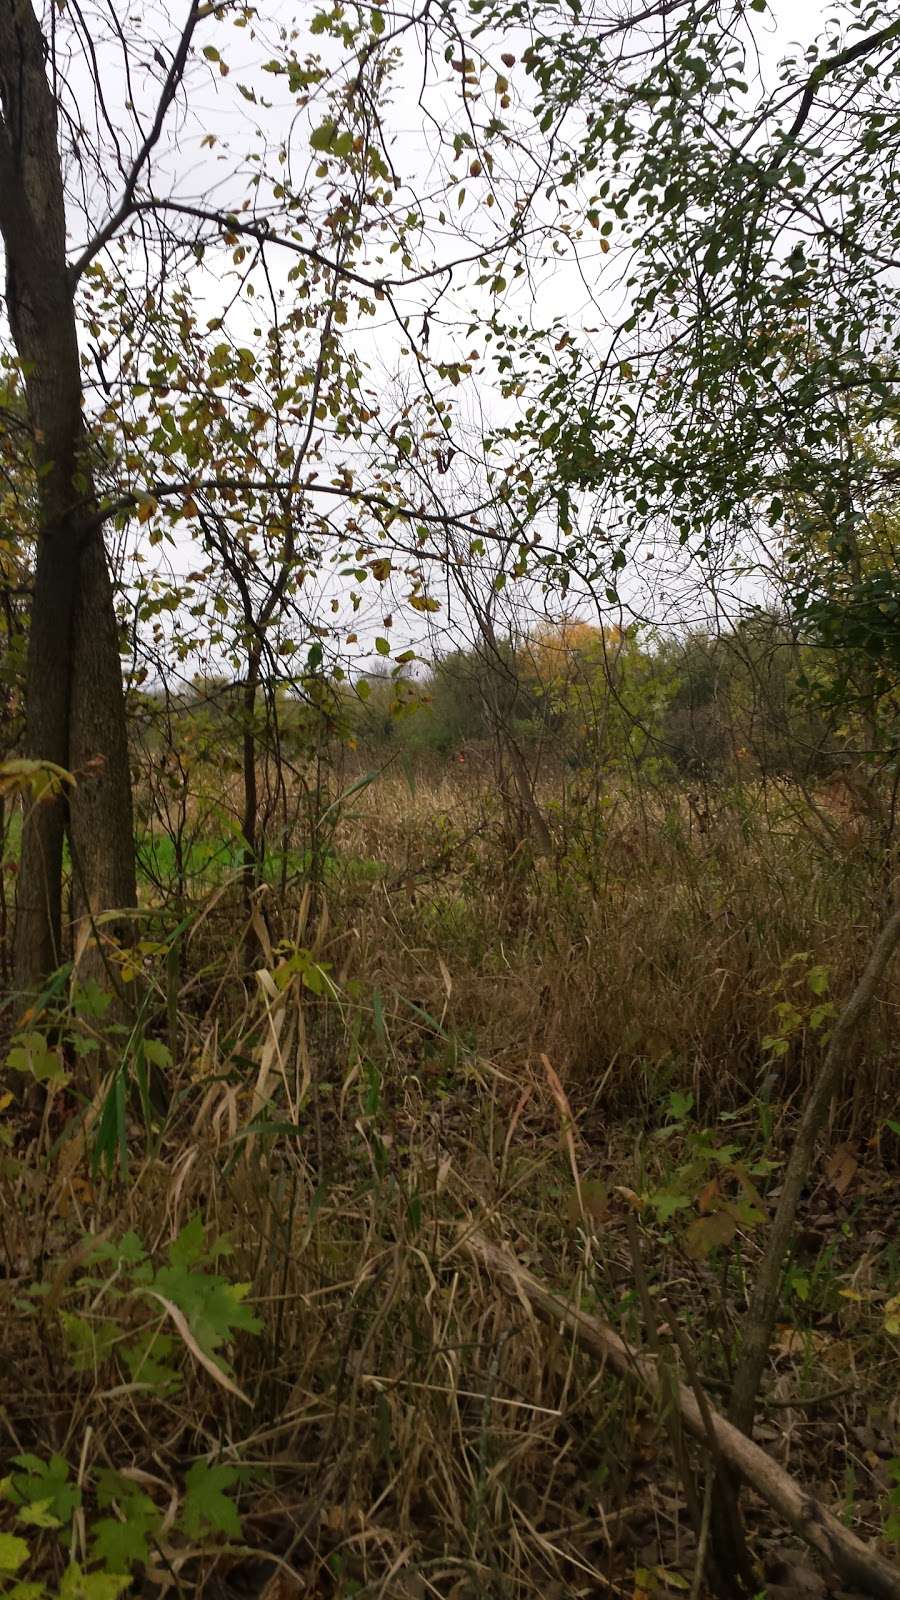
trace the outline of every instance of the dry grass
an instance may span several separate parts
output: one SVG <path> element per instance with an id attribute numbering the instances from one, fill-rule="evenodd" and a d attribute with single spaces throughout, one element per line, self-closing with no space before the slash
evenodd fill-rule
<path id="1" fill-rule="evenodd" d="M 453 774 L 410 787 L 390 774 L 357 799 L 337 835 L 344 856 L 374 858 L 385 866 L 380 879 L 346 898 L 340 915 L 350 921 L 359 953 L 353 970 L 440 1010 L 445 1003 L 439 953 L 454 982 L 451 1003 L 454 1030 L 512 1070 L 546 1050 L 567 1082 L 591 1094 L 603 1080 L 605 1106 L 618 1112 L 648 1109 L 666 1086 L 690 1086 L 712 1115 L 727 1101 L 754 1094 L 765 1072 L 759 1041 L 774 1031 L 773 1007 L 788 996 L 794 974 L 783 967 L 800 953 L 829 969 L 829 991 L 836 1001 L 848 992 L 881 916 L 880 887 L 863 854 L 836 855 L 829 837 L 810 837 L 795 797 L 775 802 L 760 793 L 720 806 L 699 821 L 682 796 L 611 797 L 590 837 L 559 827 L 567 852 L 557 864 L 509 851 L 495 794 Z M 853 1061 L 854 1110 L 893 1112 L 893 1039 L 900 987 L 895 980 L 870 1020 Z M 800 1033 L 778 1072 L 789 1093 L 802 1084 L 820 1048 L 817 1037 Z"/>
<path id="2" fill-rule="evenodd" d="M 672 1091 L 694 1094 L 691 1122 L 777 1158 L 781 1131 L 820 1047 L 819 1035 L 801 1026 L 773 1068 L 760 1047 L 778 1001 L 796 994 L 796 973 L 825 964 L 835 1001 L 846 994 L 868 944 L 879 893 L 863 858 L 828 856 L 789 813 L 743 795 L 703 817 L 677 794 L 611 799 L 589 837 L 583 813 L 558 810 L 559 860 L 538 859 L 510 840 L 508 815 L 489 782 L 448 771 L 411 784 L 394 771 L 346 802 L 334 838 L 334 866 L 320 887 L 259 896 L 250 934 L 256 961 L 276 982 L 250 971 L 232 889 L 207 897 L 177 955 L 148 954 L 146 1032 L 175 1044 L 173 1097 L 164 1124 L 146 1128 L 132 1103 L 129 1172 L 94 1170 L 78 1142 L 79 1101 L 66 1095 L 39 1127 L 22 1118 L 3 1178 L 2 1452 L 61 1453 L 88 1487 L 100 1465 L 137 1470 L 160 1508 L 177 1505 L 189 1464 L 201 1458 L 253 1468 L 241 1492 L 243 1545 L 226 1556 L 164 1523 L 154 1542 L 143 1591 L 394 1598 L 668 1593 L 666 1572 L 691 1581 L 694 1543 L 665 1431 L 637 1397 L 484 1278 L 465 1251 L 467 1228 L 488 1228 L 545 1278 L 645 1340 L 615 1184 L 652 1191 L 690 1151 L 690 1128 L 654 1142 Z M 835 1136 L 855 1141 L 856 1176 L 841 1195 L 820 1177 L 805 1224 L 810 1292 L 785 1304 L 785 1322 L 801 1331 L 778 1358 L 763 1437 L 772 1448 L 871 1533 L 878 1533 L 898 1421 L 879 1309 L 896 1266 L 884 1196 L 893 1134 L 877 1144 L 891 1102 L 896 979 L 860 1036 L 851 1095 L 835 1111 Z M 155 1261 L 193 1213 L 235 1249 L 229 1276 L 247 1283 L 263 1332 L 233 1342 L 235 1397 L 181 1349 L 182 1390 L 170 1395 L 134 1386 L 113 1343 L 73 1366 L 71 1317 L 100 1327 L 109 1293 L 73 1254 L 86 1232 L 137 1230 Z M 665 1284 L 709 1380 L 724 1382 L 758 1245 L 750 1230 L 713 1264 L 689 1260 L 677 1233 L 646 1214 L 645 1241 L 653 1284 Z M 547 1055 L 568 1091 L 577 1130 L 570 1150 L 540 1062 Z M 770 1564 L 785 1553 L 767 1518 L 751 1506 L 756 1553 Z M 586 1226 L 573 1208 L 572 1152 L 597 1202 Z M 39 1538 L 40 1575 L 59 1574 L 64 1556 L 49 1533 Z M 774 1071 L 774 1125 L 760 1121 L 759 1086 Z M 119 1313 L 124 1336 L 148 1311 L 131 1300 Z"/>

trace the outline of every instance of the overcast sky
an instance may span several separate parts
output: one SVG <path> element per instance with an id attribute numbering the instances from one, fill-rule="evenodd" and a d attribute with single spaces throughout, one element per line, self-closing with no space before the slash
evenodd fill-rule
<path id="1" fill-rule="evenodd" d="M 283 78 L 263 70 L 267 61 L 284 55 L 279 30 L 295 33 L 295 53 L 318 52 L 338 70 L 341 52 L 334 42 L 308 33 L 315 7 L 267 0 L 264 23 L 243 30 L 216 18 L 202 23 L 196 37 L 201 50 L 163 133 L 154 161 L 153 192 L 240 209 L 261 166 L 277 177 L 279 145 L 288 150 L 288 171 L 299 180 L 310 159 L 309 131 L 322 118 L 321 108 L 299 112 Z M 95 0 L 98 75 L 79 50 L 70 15 L 48 5 L 45 15 L 48 34 L 52 23 L 60 67 L 69 84 L 62 127 L 69 144 L 70 225 L 74 254 L 115 201 L 118 181 L 112 156 L 116 145 L 124 165 L 149 125 L 160 79 L 177 37 L 164 0 L 130 10 L 118 39 L 108 25 L 105 0 Z M 439 58 L 426 71 L 419 36 L 411 31 L 402 39 L 403 64 L 394 81 L 385 123 L 386 143 L 400 181 L 396 202 L 423 201 L 428 222 L 421 251 L 428 263 L 455 258 L 465 237 L 490 243 L 508 224 L 500 205 L 489 211 L 482 203 L 486 180 L 470 182 L 461 208 L 448 203 L 444 129 L 459 118 L 458 78 Z M 528 276 L 510 281 L 502 302 L 506 314 L 543 326 L 559 318 L 574 335 L 623 314 L 622 262 L 615 248 L 604 257 L 595 238 L 561 263 L 545 243 L 532 253 Z M 774 80 L 779 58 L 794 41 L 807 43 L 819 33 L 830 8 L 813 0 L 779 0 L 771 17 L 753 19 L 763 78 Z M 353 331 L 354 345 L 372 369 L 372 383 L 387 408 L 396 403 L 398 385 L 408 367 L 401 332 L 387 307 Z M 459 271 L 430 320 L 430 352 L 457 358 L 486 353 L 482 338 L 469 334 L 473 271 Z M 490 362 L 480 361 L 470 382 L 456 393 L 461 419 L 476 447 L 479 433 L 507 415 Z M 483 43 L 492 64 L 510 78 L 514 100 L 508 116 L 524 119 L 533 89 L 519 62 L 527 36 L 521 32 Z M 237 275 L 227 250 L 209 254 L 194 283 L 211 316 L 219 313 L 232 292 Z M 197 565 L 198 551 L 184 524 L 176 547 L 158 548 L 146 565 L 158 560 L 180 576 Z M 518 173 L 511 164 L 497 185 L 507 195 L 534 183 L 534 139 Z M 398 294 L 395 304 L 417 326 L 434 293 L 432 285 Z M 331 622 L 330 603 L 337 598 L 345 631 L 354 625 L 344 606 L 346 584 L 326 574 L 318 602 Z M 392 644 L 396 651 L 422 632 L 420 618 L 405 619 L 392 599 Z M 231 337 L 250 342 L 256 309 L 239 299 L 230 314 Z M 448 477 L 448 489 L 463 501 L 474 485 L 475 470 L 462 459 Z M 373 597 L 372 612 L 359 627 L 361 649 L 380 630 L 388 595 Z M 107 156 L 92 171 L 75 126 L 86 124 Z M 269 252 L 275 286 L 289 296 L 289 256 Z M 538 204 L 544 221 L 552 220 L 554 199 Z M 403 14 L 384 8 L 388 33 Z M 454 617 L 442 613 L 436 627 L 455 626 Z M 423 112 L 419 96 L 426 75 L 430 80 Z M 500 65 L 500 53 L 517 57 L 515 66 Z M 524 108 L 517 113 L 515 93 L 523 95 Z M 372 242 L 373 273 L 380 251 Z M 656 576 L 650 589 L 665 587 Z"/>

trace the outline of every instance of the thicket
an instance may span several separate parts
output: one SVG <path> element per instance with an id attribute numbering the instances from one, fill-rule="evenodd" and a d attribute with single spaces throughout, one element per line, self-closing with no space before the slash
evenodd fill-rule
<path id="1" fill-rule="evenodd" d="M 680 0 L 632 8 L 519 4 L 259 10 L 235 0 L 145 11 L 0 5 L 0 226 L 6 261 L 0 443 L 0 959 L 5 996 L 0 1093 L 0 1590 L 12 1600 L 113 1600 L 121 1593 L 523 1600 L 532 1595 L 900 1594 L 897 1008 L 898 646 L 898 19 L 882 0 L 842 0 L 801 50 L 773 43 L 771 6 Z"/>

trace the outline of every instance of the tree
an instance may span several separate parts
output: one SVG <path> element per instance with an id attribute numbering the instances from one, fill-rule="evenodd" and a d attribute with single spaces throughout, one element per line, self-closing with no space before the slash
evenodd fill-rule
<path id="1" fill-rule="evenodd" d="M 775 65 L 766 59 L 767 0 L 746 8 L 675 2 L 619 19 L 599 4 L 570 27 L 538 32 L 525 57 L 542 126 L 559 129 L 555 192 L 570 195 L 567 234 L 591 276 L 603 337 L 564 330 L 547 376 L 545 344 L 528 335 L 510 362 L 518 386 L 527 363 L 535 399 L 503 438 L 530 452 L 517 495 L 526 510 L 553 495 L 562 526 L 580 523 L 572 551 L 615 601 L 630 558 L 684 549 L 712 586 L 740 567 L 777 582 L 798 499 L 822 531 L 833 560 L 852 565 L 856 529 L 882 498 L 895 470 L 884 451 L 860 448 L 860 431 L 884 439 L 900 412 L 900 339 L 895 264 L 898 250 L 896 88 L 900 63 L 900 25 L 890 5 L 848 0 L 829 16 L 825 36 Z M 624 312 L 605 298 L 614 271 L 628 296 Z M 585 492 L 595 496 L 591 520 L 574 516 Z"/>
<path id="2" fill-rule="evenodd" d="M 893 570 L 873 574 L 860 560 L 859 529 L 883 507 L 895 471 L 886 451 L 859 448 L 859 438 L 888 441 L 900 416 L 900 225 L 899 18 L 887 0 L 846 0 L 828 12 L 821 37 L 772 65 L 761 28 L 770 18 L 767 0 L 731 6 L 716 0 L 660 0 L 622 12 L 602 4 L 573 8 L 572 22 L 541 27 L 555 12 L 537 2 L 481 9 L 533 28 L 524 60 L 534 85 L 538 128 L 555 136 L 555 192 L 567 205 L 565 232 L 591 280 L 599 335 L 560 324 L 552 354 L 532 329 L 505 328 L 508 394 L 530 393 L 523 416 L 497 433 L 497 455 L 526 457 L 508 490 L 526 518 L 552 500 L 566 541 L 560 559 L 581 566 L 615 608 L 639 556 L 652 560 L 680 551 L 714 603 L 728 584 L 732 619 L 740 612 L 748 581 L 768 595 L 790 586 L 797 503 L 807 507 L 827 569 L 787 598 L 832 645 L 851 636 L 855 650 L 888 661 L 895 656 L 899 614 Z M 840 1051 L 829 1050 L 807 1104 L 755 1291 L 731 1399 L 732 1418 L 744 1431 L 752 1427 L 796 1207 L 840 1068 Z M 716 1528 L 732 1593 L 755 1588 L 723 1473 Z M 833 1035 L 854 1026 L 898 945 L 900 912 L 885 918 L 865 975 Z M 849 599 L 849 622 L 835 615 Z"/>
<path id="3" fill-rule="evenodd" d="M 417 415 L 431 420 L 432 454 L 445 450 L 451 405 L 429 387 L 459 383 L 459 366 L 427 358 L 427 320 L 459 263 L 481 271 L 488 255 L 506 248 L 520 225 L 515 207 L 443 254 L 428 241 L 424 202 L 396 203 L 398 184 L 382 125 L 386 92 L 402 66 L 401 41 L 409 29 L 422 29 L 426 54 L 440 28 L 452 54 L 452 21 L 412 11 L 389 22 L 379 9 L 312 13 L 309 33 L 324 36 L 331 58 L 298 53 L 299 29 L 268 22 L 240 0 L 191 0 L 180 25 L 160 3 L 138 35 L 113 0 L 92 10 L 48 8 L 44 25 L 31 0 L 3 0 L 0 21 L 0 228 L 6 249 L 6 312 L 25 390 L 37 479 L 36 552 L 27 677 L 27 754 L 73 773 L 72 789 L 29 810 L 21 852 L 15 971 L 20 989 L 32 989 L 63 955 L 62 874 L 64 834 L 69 830 L 79 951 L 106 912 L 131 908 L 136 900 L 127 735 L 115 603 L 103 533 L 135 517 L 152 546 L 181 522 L 212 567 L 221 562 L 237 595 L 246 662 L 245 711 L 251 728 L 269 632 L 278 629 L 326 534 L 363 581 L 375 579 L 389 525 L 442 528 L 447 515 L 423 510 L 400 476 L 413 454 L 409 405 L 388 417 L 343 336 L 385 309 L 414 351 Z M 210 131 L 206 91 L 229 80 L 224 28 L 251 42 L 254 66 L 230 78 L 234 106 L 258 124 L 241 155 L 229 155 L 224 185 L 214 164 L 236 121 Z M 203 625 L 197 585 L 178 579 L 167 589 L 144 585 L 135 622 L 152 626 L 152 608 Z M 248 862 L 255 852 L 253 741 L 247 737 L 245 823 Z M 414 287 L 426 333 L 415 339 L 409 303 L 396 303 L 406 284 Z M 189 189 L 183 153 L 199 163 L 200 189 Z M 208 300 L 201 311 L 194 302 L 198 280 Z"/>
<path id="4" fill-rule="evenodd" d="M 58 106 L 46 72 L 45 38 L 28 0 L 10 0 L 0 11 L 0 224 L 6 252 L 6 309 L 20 362 L 34 445 L 40 522 L 29 633 L 26 709 L 28 755 L 80 773 L 68 803 L 60 794 L 28 809 L 23 835 L 16 926 L 16 981 L 29 989 L 61 960 L 61 881 L 63 836 L 68 808 L 77 913 L 84 920 L 108 909 L 134 905 L 135 889 L 127 744 L 116 622 L 82 407 L 82 388 L 74 300 L 77 280 L 67 264 L 67 222 L 58 133 Z"/>

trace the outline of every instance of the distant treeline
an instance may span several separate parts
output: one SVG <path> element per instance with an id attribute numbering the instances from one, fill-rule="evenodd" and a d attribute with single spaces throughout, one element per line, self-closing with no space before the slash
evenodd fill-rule
<path id="1" fill-rule="evenodd" d="M 524 750 L 570 768 L 640 769 L 648 779 L 684 778 L 714 780 L 735 771 L 803 779 L 825 776 L 865 751 L 868 756 L 893 753 L 896 743 L 897 693 L 858 661 L 799 638 L 785 617 L 761 611 L 724 630 L 700 629 L 663 637 L 648 630 L 603 628 L 572 620 L 541 626 L 530 638 L 455 649 L 435 660 L 423 675 L 385 667 L 353 682 L 318 671 L 297 683 L 265 682 L 253 713 L 255 735 L 270 753 L 294 761 L 348 747 L 374 759 L 449 759 L 510 737 Z M 167 744 L 186 742 L 225 765 L 238 764 L 245 721 L 241 684 L 208 680 L 174 697 L 145 691 L 133 703 L 139 725 L 152 736 L 154 727 Z"/>

